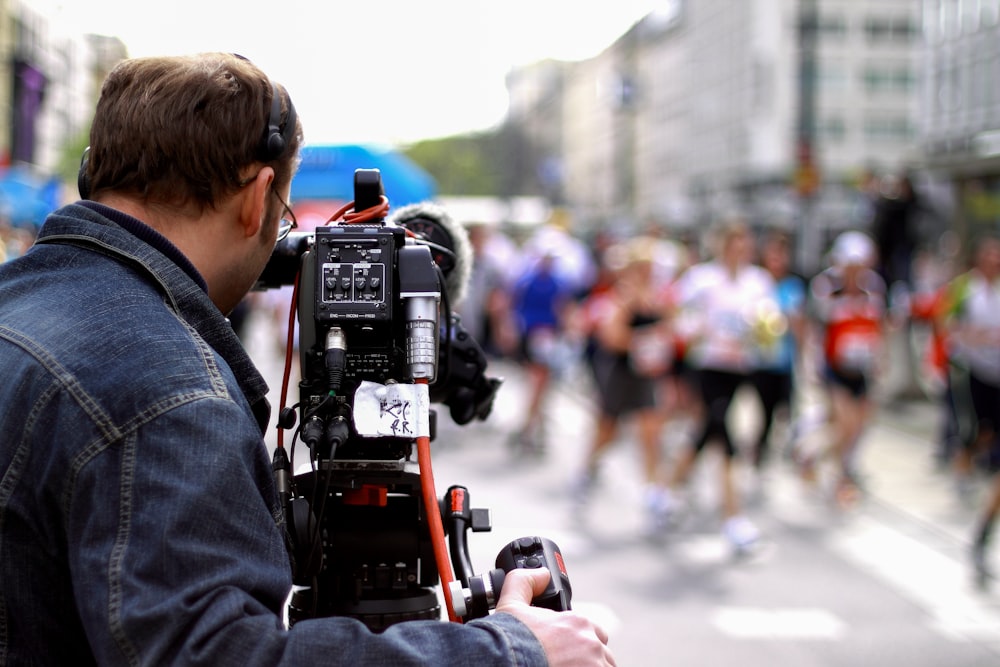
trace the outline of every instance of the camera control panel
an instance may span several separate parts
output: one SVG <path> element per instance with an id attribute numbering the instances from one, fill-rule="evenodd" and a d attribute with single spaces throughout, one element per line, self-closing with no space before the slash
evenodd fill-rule
<path id="1" fill-rule="evenodd" d="M 316 230 L 315 251 L 317 255 L 315 319 L 327 323 L 343 323 L 373 321 L 390 321 L 392 316 L 393 288 L 396 279 L 394 264 L 397 245 L 402 242 L 399 233 L 391 228 L 343 225 L 334 227 L 321 227 Z"/>

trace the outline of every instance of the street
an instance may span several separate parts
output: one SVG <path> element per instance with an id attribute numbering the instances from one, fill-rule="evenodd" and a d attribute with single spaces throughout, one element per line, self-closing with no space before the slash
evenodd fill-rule
<path id="1" fill-rule="evenodd" d="M 689 489 L 687 508 L 665 534 L 650 539 L 641 532 L 641 489 L 638 449 L 627 426 L 604 462 L 600 486 L 584 512 L 574 512 L 567 492 L 587 450 L 592 421 L 586 376 L 578 372 L 560 382 L 547 403 L 547 446 L 543 455 L 522 455 L 508 446 L 509 435 L 519 423 L 524 397 L 521 370 L 511 363 L 492 363 L 489 374 L 505 378 L 490 419 L 458 428 L 441 409 L 433 449 L 435 482 L 439 495 L 453 483 L 468 487 L 473 506 L 492 509 L 493 531 L 470 535 L 470 551 L 477 573 L 490 569 L 499 550 L 512 539 L 530 534 L 551 538 L 561 547 L 573 589 L 573 608 L 605 625 L 619 665 L 798 665 L 963 666 L 1000 664 L 1000 583 L 984 591 L 974 585 L 967 553 L 977 505 L 959 503 L 948 475 L 935 467 L 932 455 L 940 417 L 937 406 L 925 400 L 903 401 L 884 407 L 863 442 L 860 463 L 866 494 L 859 506 L 842 511 L 800 481 L 792 464 L 777 452 L 755 491 L 743 474 L 745 511 L 761 530 L 763 539 L 753 554 L 735 558 L 721 536 L 715 479 L 717 460 L 710 449 L 701 459 Z M 271 403 L 277 406 L 281 381 L 271 336 L 257 327 L 247 345 L 272 388 Z M 749 433 L 754 427 L 754 401 L 743 396 L 734 407 L 734 432 Z M 669 454 L 684 444 L 683 437 L 668 429 L 663 440 Z M 994 547 L 991 560 L 995 572 L 1000 554 Z M 819 428 L 810 437 L 823 438 Z"/>

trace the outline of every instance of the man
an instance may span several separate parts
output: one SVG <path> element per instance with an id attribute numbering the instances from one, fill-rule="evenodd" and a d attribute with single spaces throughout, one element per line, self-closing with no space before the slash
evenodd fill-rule
<path id="1" fill-rule="evenodd" d="M 116 66 L 103 86 L 91 132 L 91 150 L 81 181 L 90 199 L 63 207 L 48 218 L 34 247 L 23 257 L 0 267 L 0 597 L 0 664 L 204 664 L 208 665 L 407 664 L 613 664 L 604 632 L 577 614 L 551 612 L 527 605 L 548 581 L 544 572 L 512 571 L 493 616 L 464 625 L 440 622 L 400 623 L 378 636 L 353 619 L 331 618 L 303 621 L 286 630 L 280 616 L 292 583 L 279 510 L 262 436 L 269 417 L 265 385 L 225 318 L 257 279 L 277 240 L 302 136 L 288 95 L 245 59 L 221 53 L 188 57 L 134 59 Z"/>

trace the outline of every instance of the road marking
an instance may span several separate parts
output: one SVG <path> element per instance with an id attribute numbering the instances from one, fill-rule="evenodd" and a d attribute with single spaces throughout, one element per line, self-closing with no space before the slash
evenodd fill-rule
<path id="1" fill-rule="evenodd" d="M 741 639 L 766 640 L 802 640 L 835 641 L 844 637 L 848 626 L 832 613 L 822 608 L 782 608 L 736 607 L 727 606 L 717 609 L 712 616 L 713 625 L 730 637 Z"/>
<path id="2" fill-rule="evenodd" d="M 971 567 L 936 551 L 868 517 L 858 516 L 849 524 L 842 527 L 829 541 L 832 549 L 893 588 L 928 613 L 927 627 L 955 641 L 985 641 L 996 643 L 1000 633 L 1000 609 L 995 598 L 984 597 L 973 591 Z"/>

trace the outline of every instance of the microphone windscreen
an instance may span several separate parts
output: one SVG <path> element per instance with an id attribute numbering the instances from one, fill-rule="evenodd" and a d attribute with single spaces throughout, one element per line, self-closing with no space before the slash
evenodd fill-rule
<path id="1" fill-rule="evenodd" d="M 429 202 L 422 202 L 405 206 L 390 214 L 386 222 L 406 228 L 428 242 L 444 248 L 448 252 L 443 252 L 431 245 L 431 253 L 445 275 L 445 286 L 452 306 L 459 304 L 465 296 L 472 270 L 474 253 L 467 230 L 449 214 L 445 208 L 437 204 Z"/>

